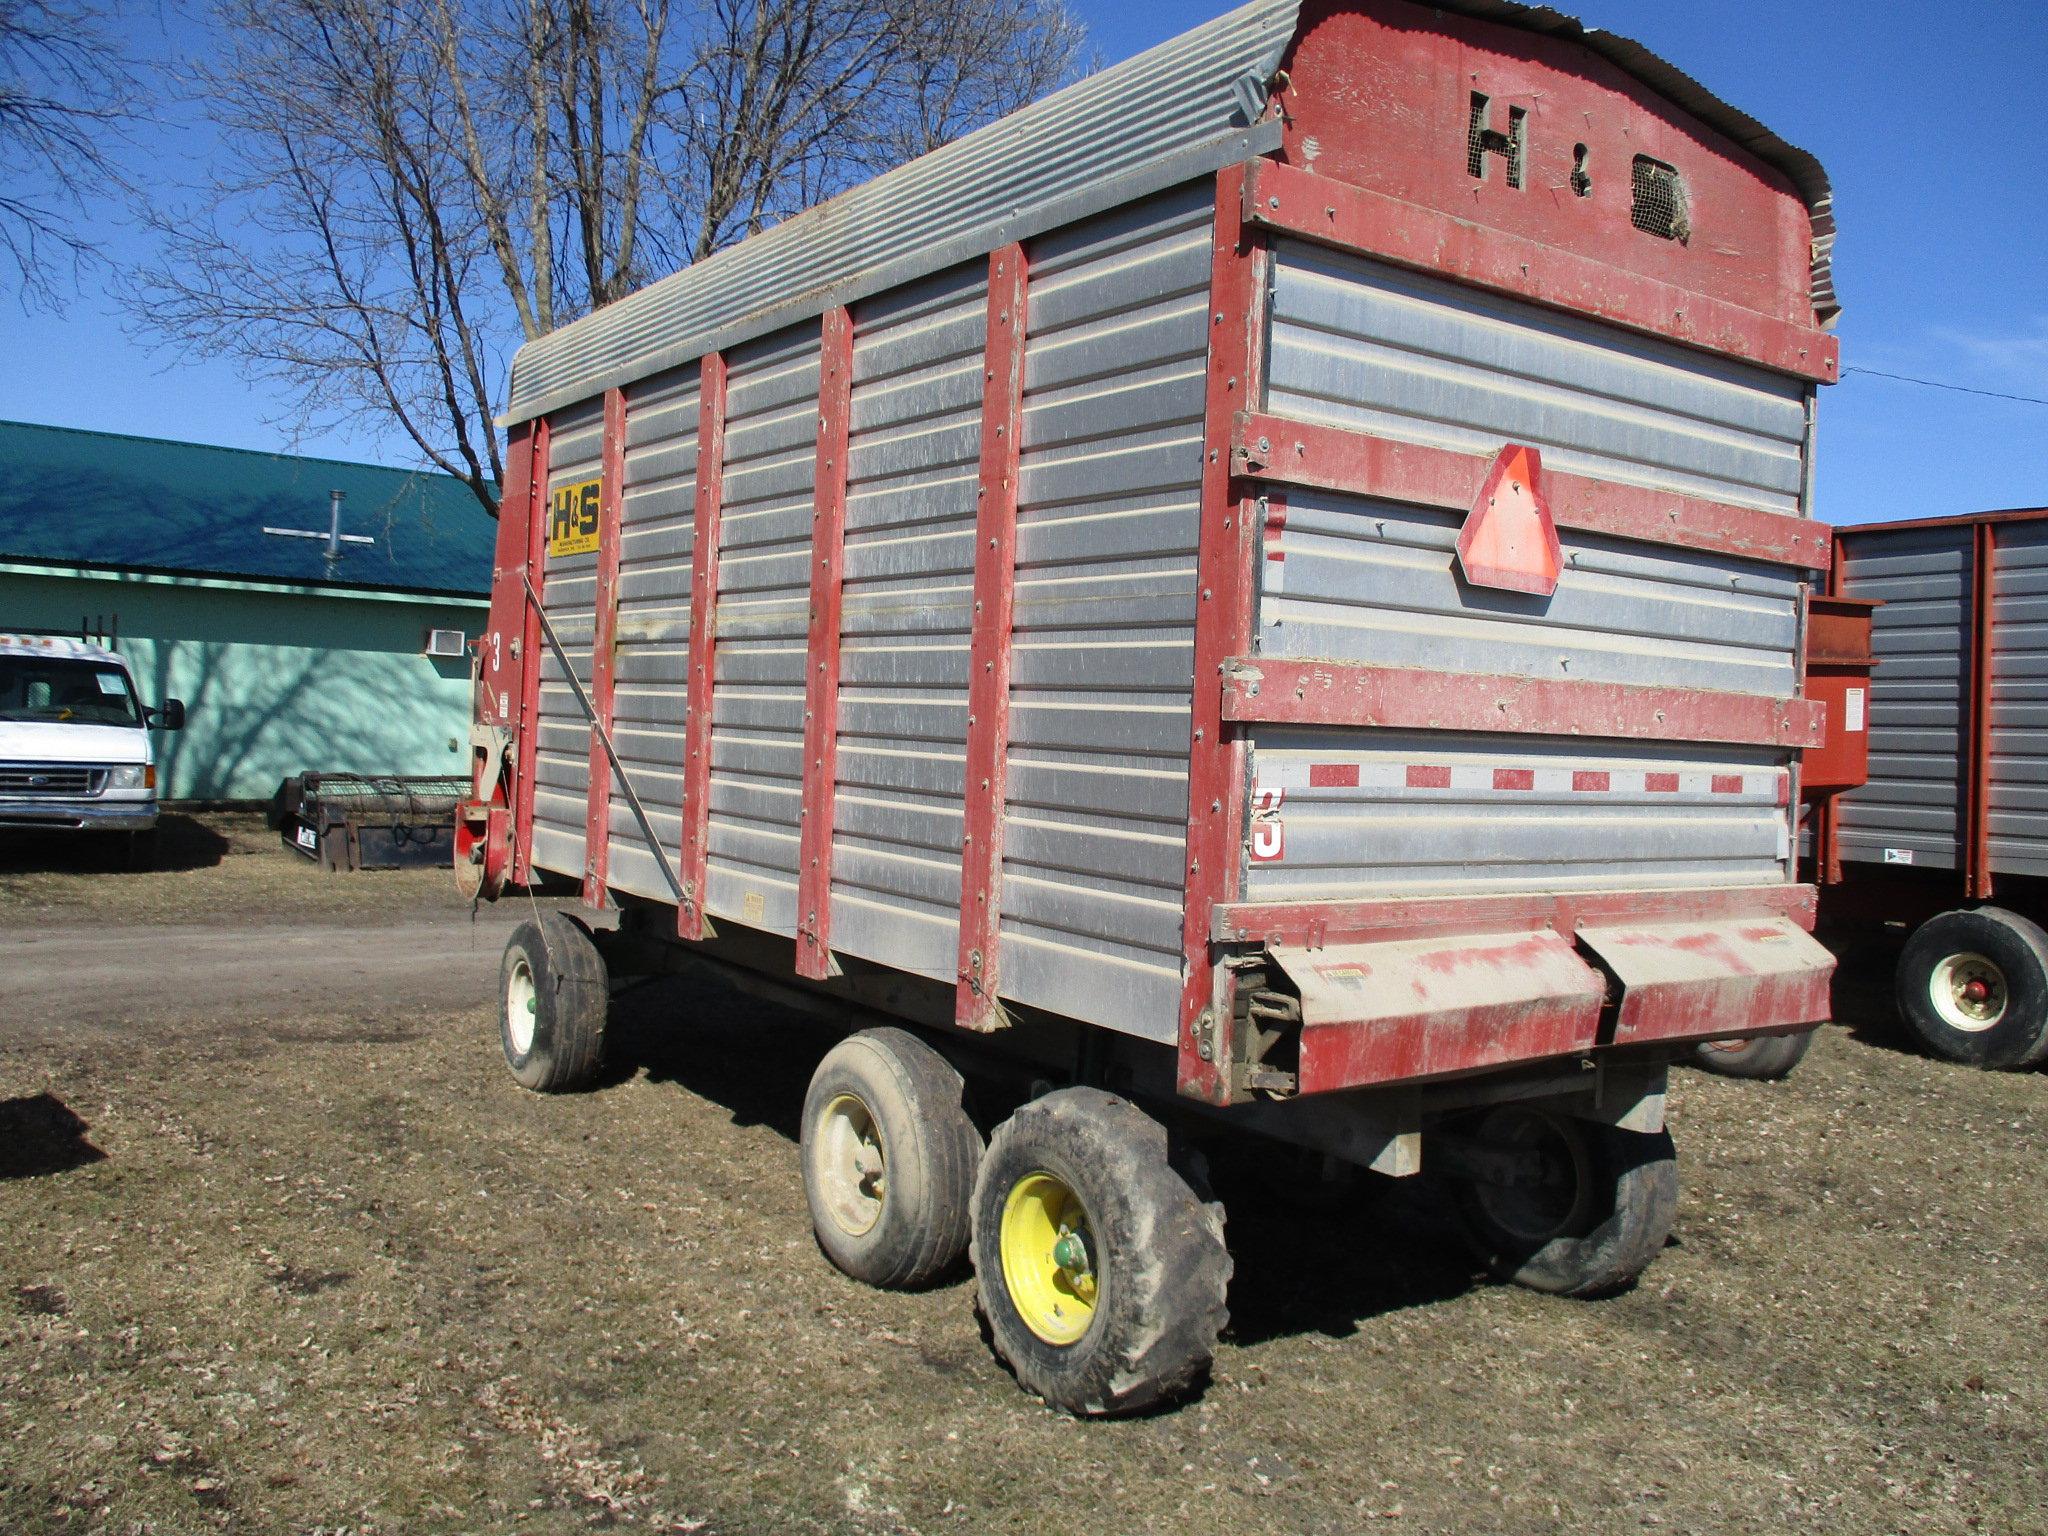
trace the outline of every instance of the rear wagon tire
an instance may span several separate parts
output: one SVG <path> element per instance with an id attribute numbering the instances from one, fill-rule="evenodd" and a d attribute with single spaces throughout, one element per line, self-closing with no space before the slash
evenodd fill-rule
<path id="1" fill-rule="evenodd" d="M 516 927 L 501 962 L 499 1023 L 501 1050 L 514 1078 L 524 1087 L 542 1093 L 573 1092 L 590 1087 L 600 1074 L 610 1002 L 606 967 L 588 930 L 564 914 L 552 911 Z"/>
<path id="2" fill-rule="evenodd" d="M 972 1251 L 981 1311 L 994 1349 L 1025 1387 L 1056 1408 L 1081 1417 L 1138 1412 L 1184 1396 L 1204 1381 L 1227 1316 L 1226 1295 L 1232 1267 L 1224 1242 L 1222 1206 L 1202 1198 L 1199 1171 L 1177 1167 L 1163 1126 L 1125 1100 L 1091 1088 L 1069 1088 L 1028 1103 L 994 1132 L 974 1190 Z"/>
<path id="3" fill-rule="evenodd" d="M 1708 1072 L 1728 1077 L 1755 1080 L 1781 1080 L 1789 1075 L 1810 1050 L 1818 1030 L 1808 1030 L 1795 1035 L 1703 1042 L 1695 1049 L 1695 1064 Z"/>
<path id="4" fill-rule="evenodd" d="M 969 1206 L 984 1142 L 964 1106 L 965 1083 L 958 1071 L 930 1045 L 901 1029 L 885 1027 L 850 1036 L 827 1053 L 813 1075 L 803 1109 L 800 1148 L 805 1191 L 820 1249 L 847 1275 L 877 1287 L 903 1289 L 927 1286 L 957 1267 L 970 1236 Z"/>
<path id="5" fill-rule="evenodd" d="M 2032 1067 L 2048 1057 L 2048 934 L 2029 920 L 1999 907 L 1942 913 L 1922 924 L 1910 937 L 1899 960 L 1895 983 L 1899 1010 L 1911 1030 L 1929 1050 L 1948 1060 L 1985 1069 L 2010 1070 Z"/>
<path id="6" fill-rule="evenodd" d="M 1470 1122 L 1469 1137 L 1492 1151 L 1536 1153 L 1545 1170 L 1538 1189 L 1511 1188 L 1469 1180 L 1458 1185 L 1456 1206 L 1463 1232 L 1476 1257 L 1499 1279 L 1550 1294 L 1590 1299 L 1626 1289 L 1659 1254 L 1675 1223 L 1678 1187 L 1675 1151 L 1669 1132 L 1637 1133 L 1525 1105 L 1509 1104 L 1486 1112 Z"/>

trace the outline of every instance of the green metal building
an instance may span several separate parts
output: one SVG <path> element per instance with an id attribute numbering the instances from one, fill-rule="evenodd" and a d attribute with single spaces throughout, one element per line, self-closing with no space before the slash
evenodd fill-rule
<path id="1" fill-rule="evenodd" d="M 481 631 L 487 606 L 496 524 L 463 483 L 439 474 L 0 421 L 0 631 L 105 632 L 130 661 L 145 704 L 179 696 L 187 705 L 187 728 L 157 738 L 161 793 L 166 800 L 262 800 L 288 775 L 308 770 L 419 774 L 463 771 L 470 711 L 468 642 Z M 328 539 L 334 491 L 341 491 L 339 559 Z"/>

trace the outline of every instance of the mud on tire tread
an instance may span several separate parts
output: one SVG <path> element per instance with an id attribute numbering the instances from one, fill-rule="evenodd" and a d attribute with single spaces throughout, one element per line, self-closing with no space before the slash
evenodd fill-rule
<path id="1" fill-rule="evenodd" d="M 970 1203 L 984 1144 L 964 1105 L 965 1083 L 959 1072 L 933 1047 L 903 1029 L 883 1026 L 845 1038 L 822 1059 L 811 1080 L 803 1110 L 800 1149 L 806 1195 L 820 1247 L 834 1265 L 853 1278 L 881 1288 L 910 1289 L 928 1286 L 956 1269 L 970 1240 Z M 852 1094 L 865 1105 L 881 1133 L 887 1173 L 882 1214 L 869 1232 L 854 1237 L 838 1225 L 824 1208 L 812 1157 L 818 1153 L 816 1134 L 828 1105 L 841 1094 Z"/>
<path id="2" fill-rule="evenodd" d="M 1081 1417 L 1135 1413 L 1189 1394 L 1205 1380 L 1225 1322 L 1232 1263 L 1224 1241 L 1222 1206 L 1207 1198 L 1200 1169 L 1173 1156 L 1165 1127 L 1129 1102 L 1097 1089 L 1069 1087 L 1024 1105 L 992 1135 L 974 1190 L 972 1255 L 977 1278 L 977 1305 L 995 1349 L 1023 1386 L 1056 1408 Z M 1006 1289 L 999 1243 L 1005 1201 L 1016 1182 L 1039 1170 L 1054 1174 L 1080 1197 L 1100 1247 L 1096 1267 L 1100 1289 L 1094 1321 L 1083 1338 L 1063 1348 L 1041 1340 L 1023 1320 Z"/>
<path id="3" fill-rule="evenodd" d="M 1899 959 L 1896 981 L 1897 1006 L 1911 1031 L 1930 1051 L 1947 1060 L 1990 1070 L 2022 1070 L 2048 1060 L 2048 934 L 2030 920 L 1999 907 L 1944 912 L 1926 921 L 1910 937 Z M 2010 997 L 2005 1016 L 1987 1030 L 1972 1032 L 1955 1028 L 1937 1014 L 1928 992 L 1935 969 L 1948 955 L 1977 952 L 1994 961 L 2005 974 Z"/>
<path id="4" fill-rule="evenodd" d="M 1575 1145 L 1589 1198 L 1565 1230 L 1537 1242 L 1496 1224 L 1471 1184 L 1460 1185 L 1456 1201 L 1460 1224 L 1475 1255 L 1498 1279 L 1550 1294 L 1587 1299 L 1613 1294 L 1631 1284 L 1661 1251 L 1675 1223 L 1678 1189 L 1675 1149 L 1668 1130 L 1642 1134 L 1560 1115 L 1548 1117 Z M 1482 1140 L 1490 1114 L 1477 1122 Z"/>
<path id="5" fill-rule="evenodd" d="M 549 912 L 514 929 L 501 962 L 499 994 L 500 1044 L 508 1066 L 519 1084 L 538 1093 L 578 1092 L 593 1085 L 601 1071 L 609 1002 L 606 966 L 588 930 L 564 913 Z M 517 956 L 524 955 L 537 988 L 533 1039 L 523 1054 L 515 1046 L 509 1018 L 508 989 Z"/>

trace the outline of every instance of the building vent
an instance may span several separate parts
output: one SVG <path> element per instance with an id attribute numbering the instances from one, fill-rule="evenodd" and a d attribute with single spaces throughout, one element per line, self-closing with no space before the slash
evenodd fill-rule
<path id="1" fill-rule="evenodd" d="M 424 652 L 427 656 L 441 658 L 461 657 L 466 652 L 466 638 L 463 630 L 434 628 L 427 631 Z"/>
<path id="2" fill-rule="evenodd" d="M 1661 238 L 1686 243 L 1691 233 L 1686 197 L 1682 181 L 1675 167 L 1638 154 L 1633 160 L 1631 221 L 1635 227 Z"/>

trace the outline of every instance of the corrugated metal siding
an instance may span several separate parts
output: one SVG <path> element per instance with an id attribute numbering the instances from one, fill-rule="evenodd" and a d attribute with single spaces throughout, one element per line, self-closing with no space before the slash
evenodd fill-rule
<path id="1" fill-rule="evenodd" d="M 1572 742 L 1555 738 L 1263 728 L 1255 756 L 1255 808 L 1278 826 L 1277 858 L 1248 865 L 1248 891 L 1255 900 L 1334 900 L 1378 896 L 1758 884 L 1785 879 L 1788 776 L 1782 753 L 1740 749 Z"/>
<path id="2" fill-rule="evenodd" d="M 1258 0 L 1098 73 L 522 347 L 515 360 L 507 421 L 524 419 L 558 402 L 671 365 L 924 275 L 1277 146 L 1279 124 L 1247 125 L 1264 108 L 1264 88 L 1295 28 L 1299 0 Z"/>
<path id="3" fill-rule="evenodd" d="M 1801 510 L 1804 384 L 1587 321 L 1299 242 L 1276 244 L 1268 402 L 1273 412 L 1490 457 L 1505 439 L 1538 447 L 1550 468 L 1779 512 Z"/>
<path id="4" fill-rule="evenodd" d="M 1376 664 L 1723 690 L 1789 697 L 1796 687 L 1798 584 L 1783 568 L 1561 531 L 1567 566 L 1550 598 L 1466 585 L 1456 572 L 1455 547 L 1464 514 L 1314 491 L 1289 491 L 1279 558 L 1263 560 L 1258 645 L 1267 656 L 1371 661 Z"/>
<path id="5" fill-rule="evenodd" d="M 845 547 L 831 939 L 833 949 L 950 982 L 957 968 L 966 718 L 985 332 L 986 264 L 980 262 L 906 287 L 855 309 Z"/>
<path id="6" fill-rule="evenodd" d="M 1787 512 L 1800 509 L 1805 414 L 1802 385 L 1594 324 L 1286 241 L 1276 250 L 1268 407 L 1276 413 L 1490 457 L 1508 440 L 1540 446 L 1547 467 Z M 1252 899 L 1331 899 L 1389 893 L 1741 883 L 1785 878 L 1789 832 L 1784 755 L 1724 747 L 1648 748 L 1529 737 L 1314 733 L 1260 727 L 1254 732 L 1253 781 L 1279 825 L 1254 838 L 1280 855 L 1248 866 Z M 1797 685 L 1799 582 L 1778 566 L 1564 531 L 1565 570 L 1550 597 L 1473 587 L 1458 575 L 1454 549 L 1464 514 L 1333 493 L 1289 491 L 1280 536 L 1261 565 L 1256 645 L 1260 655 L 1790 697 Z M 1311 759 L 1334 771 L 1319 785 L 1303 776 Z"/>
<path id="7" fill-rule="evenodd" d="M 533 861 L 539 866 L 580 879 L 584 870 L 591 731 L 586 717 L 552 650 L 543 639 L 534 807 Z M 588 690 L 593 636 L 597 553 L 546 557 L 541 593 L 542 605 L 579 682 Z M 557 488 L 599 477 L 602 456 L 602 398 L 554 413 L 550 419 L 548 490 L 551 496 Z"/>
<path id="8" fill-rule="evenodd" d="M 1021 469 L 1001 965 L 1002 994 L 1066 1015 L 1170 1039 L 1177 1015 L 1205 362 L 1210 194 L 1201 185 L 1042 240 L 1032 250 Z"/>
<path id="9" fill-rule="evenodd" d="M 609 884 L 617 889 L 664 901 L 674 900 L 674 889 L 655 862 L 658 857 L 678 879 L 683 789 L 683 741 L 687 715 L 687 659 L 691 625 L 690 598 L 694 554 L 699 392 L 696 364 L 628 388 L 612 726 L 613 744 L 660 844 L 651 849 L 625 795 L 615 783 L 611 798 Z"/>
<path id="10" fill-rule="evenodd" d="M 808 626 L 811 528 L 816 464 L 820 340 L 817 327 L 805 325 L 742 347 L 729 356 L 709 812 L 706 910 L 785 935 L 795 934 L 804 730 L 804 666 Z"/>
<path id="11" fill-rule="evenodd" d="M 1989 857 L 1994 872 L 2035 875 L 2048 874 L 2048 523 L 2018 522 L 1996 527 L 1994 545 L 1989 818 Z"/>
<path id="12" fill-rule="evenodd" d="M 1869 782 L 1841 796 L 1839 848 L 1844 859 L 1883 862 L 1886 848 L 1908 853 L 1916 866 L 1958 868 L 1963 773 L 1960 755 L 1968 658 L 1972 575 L 1971 528 L 1959 526 L 1849 535 L 1843 539 L 1839 589 L 1845 596 L 1882 600 L 1873 617 L 1873 650 L 1877 662 L 1869 700 Z"/>

